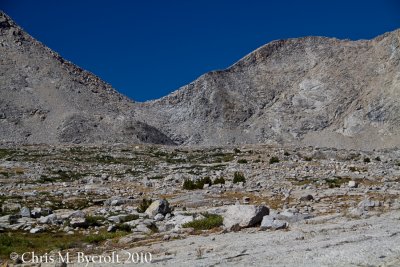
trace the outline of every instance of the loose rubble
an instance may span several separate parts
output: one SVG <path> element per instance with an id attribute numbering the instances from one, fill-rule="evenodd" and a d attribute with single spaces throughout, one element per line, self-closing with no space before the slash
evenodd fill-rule
<path id="1" fill-rule="evenodd" d="M 133 247 L 184 239 L 194 236 L 217 236 L 231 233 L 290 231 L 300 229 L 309 222 L 320 224 L 319 218 L 334 216 L 348 220 L 362 220 L 400 210 L 400 181 L 399 150 L 360 152 L 349 150 L 255 146 L 215 148 L 180 148 L 157 146 L 128 146 L 124 145 L 108 146 L 36 146 L 16 147 L 4 145 L 0 150 L 0 233 L 17 240 L 36 236 L 45 239 L 55 234 L 65 242 L 58 247 L 63 251 L 83 250 L 96 253 L 112 249 L 129 249 Z M 379 156 L 380 160 L 364 162 L 364 157 L 375 158 Z M 276 157 L 280 161 L 270 163 L 270 157 Z M 3 253 L 0 258 L 4 260 L 9 256 Z"/>

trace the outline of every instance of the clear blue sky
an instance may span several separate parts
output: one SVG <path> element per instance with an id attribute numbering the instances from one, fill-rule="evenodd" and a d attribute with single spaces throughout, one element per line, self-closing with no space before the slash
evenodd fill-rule
<path id="1" fill-rule="evenodd" d="M 213 70 L 226 68 L 245 55 L 258 47 L 275 39 L 313 35 L 318 35 L 352 39 L 366 39 L 400 27 L 400 1 L 392 0 L 339 0 L 267 1 L 203 0 L 199 1 L 183 0 L 134 0 L 130 1 L 76 0 L 0 0 L 0 8 L 7 13 L 30 34 L 69 60 L 101 77 L 119 91 L 137 101 L 142 101 L 161 97 L 192 81 L 204 73 Z"/>

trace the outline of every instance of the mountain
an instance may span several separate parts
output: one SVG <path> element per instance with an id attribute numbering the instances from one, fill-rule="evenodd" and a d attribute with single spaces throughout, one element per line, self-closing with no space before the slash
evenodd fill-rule
<path id="1" fill-rule="evenodd" d="M 383 35 L 371 40 L 352 41 L 321 37 L 309 37 L 274 41 L 254 51 L 227 69 L 208 73 L 164 98 L 144 103 L 135 103 L 138 111 L 135 115 L 161 130 L 177 143 L 187 145 L 214 145 L 254 143 L 293 144 L 368 149 L 396 147 L 400 142 L 400 29 Z"/>
<path id="2" fill-rule="evenodd" d="M 167 96 L 157 100 L 141 103 L 132 101 L 116 91 L 97 77 L 65 60 L 27 34 L 4 13 L 0 13 L 0 141 L 26 143 L 111 143 L 115 142 L 193 145 L 227 145 L 253 143 L 266 143 L 282 145 L 307 145 L 362 149 L 389 148 L 400 145 L 400 29 L 369 40 L 352 41 L 321 37 L 309 37 L 274 41 L 252 52 L 227 69 L 210 72 Z"/>
<path id="3" fill-rule="evenodd" d="M 63 59 L 59 55 L 35 40 L 14 23 L 8 16 L 0 11 L 0 141 L 7 142 L 28 143 L 103 143 L 118 142 L 141 143 L 174 144 L 169 138 L 155 128 L 141 121 L 135 120 L 133 102 L 117 92 L 110 86 L 92 74 Z"/>

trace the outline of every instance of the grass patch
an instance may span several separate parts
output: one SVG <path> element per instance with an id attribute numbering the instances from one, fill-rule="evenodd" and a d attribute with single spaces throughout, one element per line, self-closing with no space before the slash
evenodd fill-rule
<path id="1" fill-rule="evenodd" d="M 93 227 L 97 226 L 101 226 L 106 219 L 104 216 L 91 216 L 89 215 L 85 217 L 86 219 L 87 224 L 88 222 L 88 226 L 92 226 Z"/>
<path id="2" fill-rule="evenodd" d="M 0 149 L 0 159 L 12 157 L 15 153 L 15 151 L 7 149 Z"/>
<path id="3" fill-rule="evenodd" d="M 329 188 L 335 188 L 339 187 L 343 184 L 348 183 L 351 179 L 347 177 L 332 177 L 334 178 L 330 178 L 326 179 L 327 185 L 328 183 Z"/>
<path id="4" fill-rule="evenodd" d="M 71 235 L 59 232 L 60 233 L 44 233 L 32 234 L 20 231 L 16 232 L 0 233 L 0 259 L 9 259 L 10 252 L 15 252 L 19 254 L 33 251 L 38 254 L 44 254 L 56 249 L 63 250 L 73 248 L 81 248 L 85 242 L 87 243 L 100 242 L 103 240 L 110 239 L 127 234 L 122 232 L 112 233 L 100 233 L 96 235 L 92 234 L 88 236 L 84 236 L 78 232 Z"/>
<path id="5" fill-rule="evenodd" d="M 107 240 L 112 239 L 119 237 L 125 236 L 128 233 L 125 231 L 118 231 L 116 232 L 101 232 L 97 234 L 91 234 L 85 237 L 84 237 L 83 241 L 87 243 L 96 244 L 98 244 L 102 242 Z"/>
<path id="6" fill-rule="evenodd" d="M 204 213 L 205 214 L 201 214 L 206 217 L 204 219 L 196 220 L 186 223 L 181 226 L 184 228 L 193 228 L 196 230 L 208 230 L 221 226 L 223 223 L 223 217 L 219 215 Z"/>

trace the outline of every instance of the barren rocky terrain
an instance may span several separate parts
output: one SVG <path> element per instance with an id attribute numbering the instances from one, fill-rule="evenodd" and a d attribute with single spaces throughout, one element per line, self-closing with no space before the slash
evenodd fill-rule
<path id="1" fill-rule="evenodd" d="M 21 253 L 32 250 L 41 255 L 53 251 L 73 254 L 82 251 L 88 255 L 107 255 L 113 251 L 124 255 L 125 251 L 151 253 L 153 265 L 184 266 L 189 263 L 198 266 L 252 265 L 257 266 L 396 266 L 399 262 L 400 156 L 398 150 L 360 151 L 314 148 L 279 147 L 263 145 L 236 147 L 179 147 L 139 145 L 89 146 L 15 146 L 7 145 L 0 150 L 0 176 L 1 188 L 0 247 L 2 262 L 8 261 L 10 252 Z"/>

